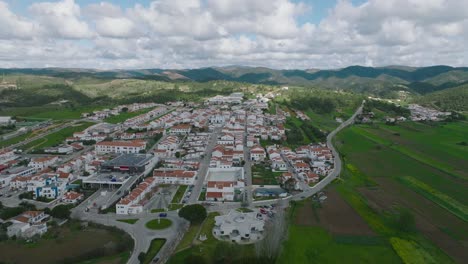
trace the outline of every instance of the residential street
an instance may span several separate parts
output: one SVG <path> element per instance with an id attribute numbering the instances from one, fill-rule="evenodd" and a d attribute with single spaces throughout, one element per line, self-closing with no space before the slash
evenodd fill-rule
<path id="1" fill-rule="evenodd" d="M 197 202 L 202 189 L 209 166 L 212 152 L 217 143 L 217 139 L 220 133 L 222 128 L 216 128 L 210 136 L 209 141 L 207 145 L 205 153 L 207 153 L 200 163 L 200 168 L 198 171 L 198 178 L 195 183 L 192 193 L 188 201 L 188 204 L 198 203 Z"/>

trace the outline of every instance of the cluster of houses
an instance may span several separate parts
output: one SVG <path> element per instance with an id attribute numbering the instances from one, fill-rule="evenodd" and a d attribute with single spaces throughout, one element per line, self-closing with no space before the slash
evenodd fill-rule
<path id="1" fill-rule="evenodd" d="M 85 130 L 79 132 L 75 132 L 72 137 L 67 138 L 66 141 L 68 143 L 75 142 L 92 141 L 99 142 L 105 140 L 111 134 L 115 132 L 120 129 L 120 125 L 105 123 L 99 123 L 85 129 Z"/>
<path id="2" fill-rule="evenodd" d="M 299 110 L 295 110 L 296 116 L 300 119 L 304 121 L 309 121 L 310 119 L 310 117 L 308 116 L 303 112 Z"/>
<path id="3" fill-rule="evenodd" d="M 138 214 L 143 212 L 144 205 L 148 202 L 152 195 L 157 189 L 156 183 L 158 183 L 154 177 L 148 177 L 135 188 L 126 196 L 119 201 L 116 205 L 116 214 Z"/>
<path id="4" fill-rule="evenodd" d="M 7 220 L 12 224 L 7 227 L 7 236 L 11 238 L 13 237 L 20 238 L 29 239 L 35 236 L 39 236 L 47 232 L 47 226 L 46 222 L 50 217 L 42 211 L 26 211 L 17 216 Z"/>
<path id="5" fill-rule="evenodd" d="M 146 123 L 159 116 L 165 114 L 168 110 L 167 106 L 163 105 L 158 105 L 157 107 L 150 111 L 134 117 L 128 119 L 123 122 L 123 126 L 127 128 L 131 127 L 132 128 L 143 128 L 139 125 Z"/>
<path id="6" fill-rule="evenodd" d="M 411 117 L 410 117 L 412 121 L 426 121 L 424 120 L 433 121 L 440 121 L 445 119 L 446 117 L 451 115 L 451 112 L 443 112 L 416 104 L 411 104 L 407 107 L 411 112 Z"/>
<path id="7" fill-rule="evenodd" d="M 158 105 L 154 103 L 133 103 L 135 104 L 121 105 L 120 105 L 111 109 L 106 109 L 94 111 L 90 113 L 82 113 L 81 116 L 83 118 L 87 118 L 91 120 L 101 120 L 109 117 L 118 115 L 122 112 L 126 111 L 127 112 L 135 112 L 143 109 L 152 108 Z"/>

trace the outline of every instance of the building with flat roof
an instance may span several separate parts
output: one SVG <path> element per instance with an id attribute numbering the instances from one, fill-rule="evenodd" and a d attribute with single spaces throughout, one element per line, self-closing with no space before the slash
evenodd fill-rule
<path id="1" fill-rule="evenodd" d="M 151 171 L 158 162 L 158 158 L 152 155 L 146 154 L 123 154 L 113 159 L 105 162 L 101 164 L 100 170 L 93 175 L 83 180 L 83 184 L 92 185 L 102 187 L 102 186 L 115 187 L 119 187 L 125 184 L 128 180 L 134 181 L 151 172 Z"/>
<path id="2" fill-rule="evenodd" d="M 101 171 L 105 172 L 106 171 L 115 171 L 133 173 L 140 173 L 146 170 L 146 169 L 154 167 L 156 165 L 157 161 L 154 156 L 145 154 L 122 154 L 117 157 L 111 160 L 104 162 L 101 166 Z"/>
<path id="3" fill-rule="evenodd" d="M 207 189 L 206 196 L 206 200 L 211 201 L 234 201 L 236 194 L 240 194 L 243 190 L 245 186 L 244 177 L 244 171 L 243 167 L 233 167 L 229 168 L 209 168 L 206 177 L 206 185 Z"/>
<path id="4" fill-rule="evenodd" d="M 263 238 L 264 224 L 264 220 L 257 218 L 257 212 L 242 213 L 235 210 L 231 210 L 228 215 L 215 216 L 215 225 L 213 229 L 213 234 L 217 239 L 231 241 L 237 243 L 253 243 Z"/>
<path id="5" fill-rule="evenodd" d="M 129 141 L 103 141 L 96 144 L 95 149 L 96 147 L 96 153 L 98 154 L 117 153 L 138 153 L 146 148 L 146 141 L 142 140 L 133 140 Z"/>

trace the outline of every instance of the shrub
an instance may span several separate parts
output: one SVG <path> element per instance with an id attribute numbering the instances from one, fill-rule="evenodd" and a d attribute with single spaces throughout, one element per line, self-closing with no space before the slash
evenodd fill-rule
<path id="1" fill-rule="evenodd" d="M 180 209 L 178 214 L 179 216 L 184 218 L 189 221 L 193 224 L 201 223 L 207 216 L 207 212 L 205 208 L 201 205 L 197 204 L 192 204 L 194 205 L 188 205 Z"/>

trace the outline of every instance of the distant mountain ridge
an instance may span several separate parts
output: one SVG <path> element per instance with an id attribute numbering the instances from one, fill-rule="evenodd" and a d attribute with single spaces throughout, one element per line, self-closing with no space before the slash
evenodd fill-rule
<path id="1" fill-rule="evenodd" d="M 21 74 L 44 75 L 66 78 L 74 78 L 89 77 L 110 79 L 114 78 L 121 79 L 126 78 L 147 79 L 163 81 L 187 81 L 204 82 L 220 80 L 251 83 L 256 84 L 317 86 L 334 89 L 346 89 L 358 92 L 370 92 L 375 94 L 384 93 L 404 88 L 417 93 L 423 94 L 455 87 L 468 82 L 468 67 L 454 67 L 442 65 L 422 67 L 417 68 L 413 67 L 399 66 L 378 67 L 350 66 L 342 69 L 326 70 L 309 69 L 305 70 L 279 70 L 262 67 L 233 66 L 175 70 L 171 69 L 152 69 L 118 70 L 73 69 L 61 68 L 52 68 L 34 69 L 30 68 L 20 69 L 0 69 L 0 73 L 11 74 Z"/>

